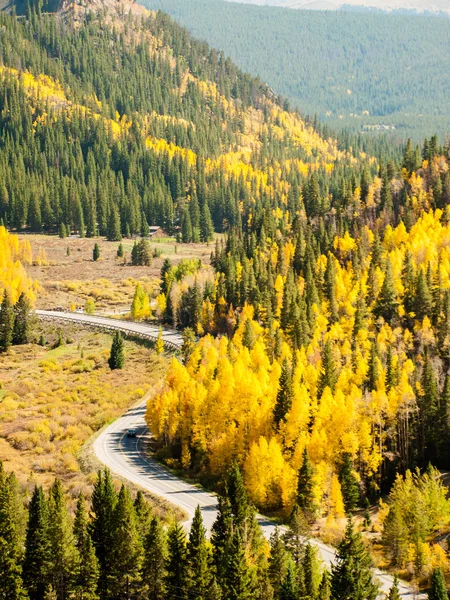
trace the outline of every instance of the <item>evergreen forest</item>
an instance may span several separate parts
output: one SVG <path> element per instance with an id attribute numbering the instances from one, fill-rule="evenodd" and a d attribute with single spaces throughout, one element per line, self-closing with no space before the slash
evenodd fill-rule
<path id="1" fill-rule="evenodd" d="M 235 3 L 224 0 L 144 0 L 143 5 L 167 12 L 199 38 L 222 50 L 242 68 L 258 75 L 277 92 L 285 96 L 306 115 L 317 115 L 320 121 L 337 131 L 348 130 L 371 136 L 383 132 L 393 141 L 405 141 L 409 136 L 417 141 L 435 131 L 442 139 L 450 130 L 450 116 L 448 98 L 450 83 L 446 67 L 450 54 L 450 19 L 402 14 L 389 15 L 364 12 L 346 12 L 303 10 Z"/>

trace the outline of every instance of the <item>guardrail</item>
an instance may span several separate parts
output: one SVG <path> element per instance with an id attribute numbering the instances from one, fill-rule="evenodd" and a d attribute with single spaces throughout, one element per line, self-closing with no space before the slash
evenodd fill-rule
<path id="1" fill-rule="evenodd" d="M 120 331 L 125 337 L 137 337 L 140 339 L 148 340 L 153 342 L 157 342 L 158 336 L 148 333 L 133 330 L 123 325 L 123 322 L 117 325 L 109 323 L 102 323 L 78 319 L 64 314 L 59 315 L 36 313 L 39 319 L 45 321 L 45 320 L 64 323 L 75 323 L 89 329 L 93 329 L 107 331 Z M 168 348 L 174 351 L 181 351 L 181 345 L 171 341 L 163 339 L 164 345 Z M 106 317 L 95 317 L 98 319 L 106 319 Z"/>

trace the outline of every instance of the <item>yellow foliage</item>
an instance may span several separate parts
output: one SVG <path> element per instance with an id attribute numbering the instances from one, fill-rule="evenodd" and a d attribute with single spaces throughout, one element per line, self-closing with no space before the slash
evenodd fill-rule
<path id="1" fill-rule="evenodd" d="M 31 250 L 29 242 L 21 242 L 17 236 L 9 233 L 4 226 L 0 226 L 0 278 L 1 294 L 6 289 L 9 294 L 13 303 L 16 303 L 19 297 L 22 292 L 26 294 L 33 304 L 35 300 L 35 293 L 39 286 L 29 278 L 24 268 L 24 264 L 30 264 L 31 260 Z"/>

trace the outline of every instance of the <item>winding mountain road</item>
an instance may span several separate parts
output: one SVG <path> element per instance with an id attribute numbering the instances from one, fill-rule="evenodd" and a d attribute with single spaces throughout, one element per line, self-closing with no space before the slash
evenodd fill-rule
<path id="1" fill-rule="evenodd" d="M 146 454 L 145 448 L 151 435 L 146 426 L 145 417 L 147 396 L 101 432 L 94 443 L 93 448 L 98 459 L 118 475 L 181 508 L 188 515 L 187 528 L 193 518 L 196 507 L 200 505 L 205 526 L 209 531 L 217 515 L 217 497 L 198 486 L 187 483 L 175 476 Z M 54 311 L 37 310 L 36 314 L 42 319 L 77 323 L 81 326 L 93 327 L 108 330 L 119 330 L 126 334 L 149 339 L 157 339 L 159 328 L 151 325 L 88 315 L 80 313 L 65 313 Z M 182 335 L 172 330 L 163 329 L 163 340 L 171 349 L 181 349 Z M 325 564 L 329 566 L 333 563 L 335 555 L 334 549 L 317 540 L 313 540 Z M 426 600 L 427 595 L 419 594 L 408 584 L 400 582 L 399 587 L 401 598 Z M 380 589 L 387 593 L 392 585 L 393 577 L 379 570 L 375 570 L 375 575 L 380 584 Z M 258 520 L 266 537 L 270 537 L 275 528 L 274 522 L 259 515 Z M 128 438 L 126 433 L 130 429 L 136 430 L 136 437 Z"/>

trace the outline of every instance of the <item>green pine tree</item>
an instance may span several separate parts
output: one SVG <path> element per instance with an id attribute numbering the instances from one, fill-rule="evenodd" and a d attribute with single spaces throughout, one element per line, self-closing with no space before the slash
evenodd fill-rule
<path id="1" fill-rule="evenodd" d="M 236 462 L 235 462 L 228 474 L 227 479 L 227 495 L 230 505 L 231 511 L 235 525 L 240 528 L 244 527 L 247 523 L 251 514 L 251 511 L 241 472 Z"/>
<path id="2" fill-rule="evenodd" d="M 395 290 L 394 279 L 392 267 L 392 264 L 389 257 L 386 262 L 385 275 L 384 280 L 373 311 L 376 317 L 382 317 L 386 322 L 391 323 L 392 319 L 396 316 L 398 304 L 397 294 Z"/>
<path id="3" fill-rule="evenodd" d="M 113 532 L 112 539 L 111 562 L 111 567 L 108 579 L 108 588 L 111 594 L 115 596 L 120 595 L 126 589 L 127 581 L 131 591 L 135 590 L 139 580 L 142 557 L 142 546 L 138 531 L 136 524 L 136 517 L 132 499 L 128 490 L 124 485 L 122 485 L 115 505 L 112 523 Z"/>
<path id="4" fill-rule="evenodd" d="M 294 395 L 292 376 L 292 371 L 287 359 L 284 359 L 280 376 L 278 390 L 273 415 L 274 422 L 277 428 L 279 427 L 281 422 L 285 420 L 286 416 L 291 408 Z"/>
<path id="5" fill-rule="evenodd" d="M 387 600 L 401 600 L 401 597 L 399 591 L 398 581 L 398 577 L 396 574 L 394 577 L 393 583 L 391 587 L 388 595 Z"/>
<path id="6" fill-rule="evenodd" d="M 210 571 L 210 556 L 205 536 L 206 532 L 203 523 L 200 507 L 197 506 L 191 527 L 187 547 L 187 555 L 189 571 L 188 597 L 192 600 L 208 600 L 209 589 L 212 581 L 212 575 Z"/>
<path id="7" fill-rule="evenodd" d="M 0 461 L 0 600 L 26 600 L 27 596 L 23 585 L 21 560 L 22 558 L 22 548 L 23 540 L 21 535 L 20 526 L 16 509 L 18 502 L 22 502 L 22 499 L 18 497 L 17 486 L 13 477 L 6 475 Z"/>
<path id="8" fill-rule="evenodd" d="M 48 533 L 51 549 L 51 561 L 50 574 L 53 587 L 57 595 L 58 600 L 64 600 L 72 591 L 73 582 L 77 555 L 71 521 L 67 509 L 64 493 L 61 482 L 56 479 L 49 492 L 48 505 L 49 518 L 48 527 Z"/>
<path id="9" fill-rule="evenodd" d="M 12 338 L 13 344 L 20 345 L 29 343 L 30 325 L 30 317 L 31 305 L 26 295 L 22 292 L 17 302 L 14 306 L 14 322 Z"/>
<path id="10" fill-rule="evenodd" d="M 317 600 L 330 600 L 331 596 L 330 574 L 326 569 L 323 573 L 322 577 L 317 596 Z"/>
<path id="11" fill-rule="evenodd" d="M 286 575 L 281 583 L 279 597 L 280 600 L 299 600 L 299 591 L 295 569 L 294 563 L 291 561 L 289 561 Z"/>
<path id="12" fill-rule="evenodd" d="M 308 449 L 305 446 L 303 453 L 302 465 L 299 470 L 298 476 L 297 493 L 297 504 L 304 514 L 308 522 L 314 522 L 317 509 L 314 492 L 314 469 L 309 457 Z"/>
<path id="13" fill-rule="evenodd" d="M 222 584 L 225 578 L 225 574 L 226 558 L 231 540 L 233 528 L 233 517 L 230 502 L 227 495 L 218 497 L 218 507 L 217 516 L 211 531 L 211 541 L 213 548 L 213 560 L 218 583 Z"/>
<path id="14" fill-rule="evenodd" d="M 311 534 L 310 526 L 303 512 L 297 504 L 294 507 L 289 519 L 287 530 L 283 537 L 287 548 L 293 559 L 297 569 L 300 569 L 303 559 L 307 540 Z"/>
<path id="15" fill-rule="evenodd" d="M 112 565 L 112 557 L 114 534 L 114 513 L 117 500 L 117 495 L 114 488 L 110 471 L 106 469 L 98 472 L 97 479 L 93 490 L 91 504 L 92 520 L 90 524 L 90 530 L 100 568 L 100 574 L 98 588 L 100 596 L 105 596 L 108 592 L 108 581 L 111 573 Z"/>
<path id="16" fill-rule="evenodd" d="M 0 350 L 7 351 L 11 346 L 13 337 L 14 319 L 14 311 L 9 294 L 5 288 L 0 309 Z"/>
<path id="17" fill-rule="evenodd" d="M 122 242 L 121 242 L 118 247 L 117 252 L 117 257 L 119 258 L 123 258 L 124 254 L 124 248 Z"/>
<path id="18" fill-rule="evenodd" d="M 200 241 L 205 242 L 209 242 L 213 240 L 214 234 L 214 228 L 209 207 L 207 202 L 205 201 L 202 207 L 200 221 Z"/>
<path id="19" fill-rule="evenodd" d="M 121 334 L 118 330 L 114 335 L 109 359 L 108 363 L 111 370 L 119 369 L 123 369 L 125 359 L 124 352 L 124 344 L 123 339 Z"/>
<path id="20" fill-rule="evenodd" d="M 144 556 L 142 564 L 142 582 L 149 600 L 164 600 L 166 591 L 165 586 L 166 571 L 167 551 L 167 544 L 166 533 L 159 519 L 154 515 L 150 521 L 147 534 L 144 541 Z"/>
<path id="21" fill-rule="evenodd" d="M 29 506 L 29 513 L 25 546 L 25 554 L 23 566 L 23 576 L 24 584 L 29 596 L 30 600 L 44 600 L 45 595 L 47 588 L 50 584 L 51 564 L 51 560 L 52 552 L 49 535 L 49 519 L 48 508 L 44 493 L 41 487 L 35 487 Z"/>
<path id="22" fill-rule="evenodd" d="M 107 237 L 108 241 L 121 241 L 122 237 L 121 230 L 120 218 L 119 213 L 117 208 L 114 204 L 110 211 L 108 219 L 107 232 Z"/>
<path id="23" fill-rule="evenodd" d="M 448 600 L 448 595 L 444 576 L 443 572 L 441 568 L 438 568 L 433 571 L 431 579 L 431 583 L 428 595 L 428 600 Z"/>
<path id="24" fill-rule="evenodd" d="M 317 555 L 317 548 L 308 543 L 305 549 L 305 555 L 303 561 L 303 574 L 306 593 L 310 598 L 315 598 L 317 597 L 322 578 L 320 561 Z"/>
<path id="25" fill-rule="evenodd" d="M 173 523 L 168 530 L 168 554 L 166 575 L 165 580 L 166 594 L 166 598 L 172 600 L 187 600 L 188 596 L 189 582 L 189 573 L 187 556 L 186 535 L 182 526 L 178 523 Z"/>
<path id="26" fill-rule="evenodd" d="M 93 251 L 93 261 L 96 262 L 100 257 L 100 248 L 98 244 L 99 243 L 95 243 Z"/>
<path id="27" fill-rule="evenodd" d="M 246 559 L 246 550 L 238 527 L 233 534 L 226 558 L 226 563 L 224 587 L 224 596 L 229 600 L 250 600 L 254 598 L 254 583 L 250 567 Z"/>
<path id="28" fill-rule="evenodd" d="M 358 506 L 360 495 L 358 483 L 354 473 L 351 457 L 350 453 L 343 453 L 342 462 L 339 471 L 339 479 L 345 507 L 346 511 L 349 512 L 353 510 Z"/>
<path id="29" fill-rule="evenodd" d="M 332 345 L 330 340 L 327 340 L 323 348 L 321 355 L 322 365 L 319 378 L 318 387 L 318 397 L 321 397 L 326 387 L 330 388 L 333 393 L 337 382 L 338 376 L 333 354 Z"/>
<path id="30" fill-rule="evenodd" d="M 77 502 L 73 531 L 75 539 L 75 545 L 78 554 L 75 569 L 73 580 L 73 589 L 76 598 L 82 600 L 97 600 L 98 596 L 96 592 L 99 578 L 99 566 L 91 536 L 89 530 L 89 517 L 87 512 L 85 500 L 80 492 Z"/>
<path id="31" fill-rule="evenodd" d="M 271 534 L 269 542 L 270 546 L 270 554 L 268 564 L 268 571 L 271 584 L 276 597 L 279 595 L 281 583 L 286 577 L 289 563 L 289 553 L 287 552 L 286 545 L 283 538 L 280 534 L 279 528 L 276 526 L 274 533 Z"/>
<path id="32" fill-rule="evenodd" d="M 332 600 L 375 600 L 378 596 L 378 587 L 373 581 L 371 566 L 371 560 L 360 533 L 354 531 L 353 521 L 349 519 L 344 539 L 340 543 L 337 548 L 336 561 L 332 567 L 331 588 L 331 596 Z"/>

